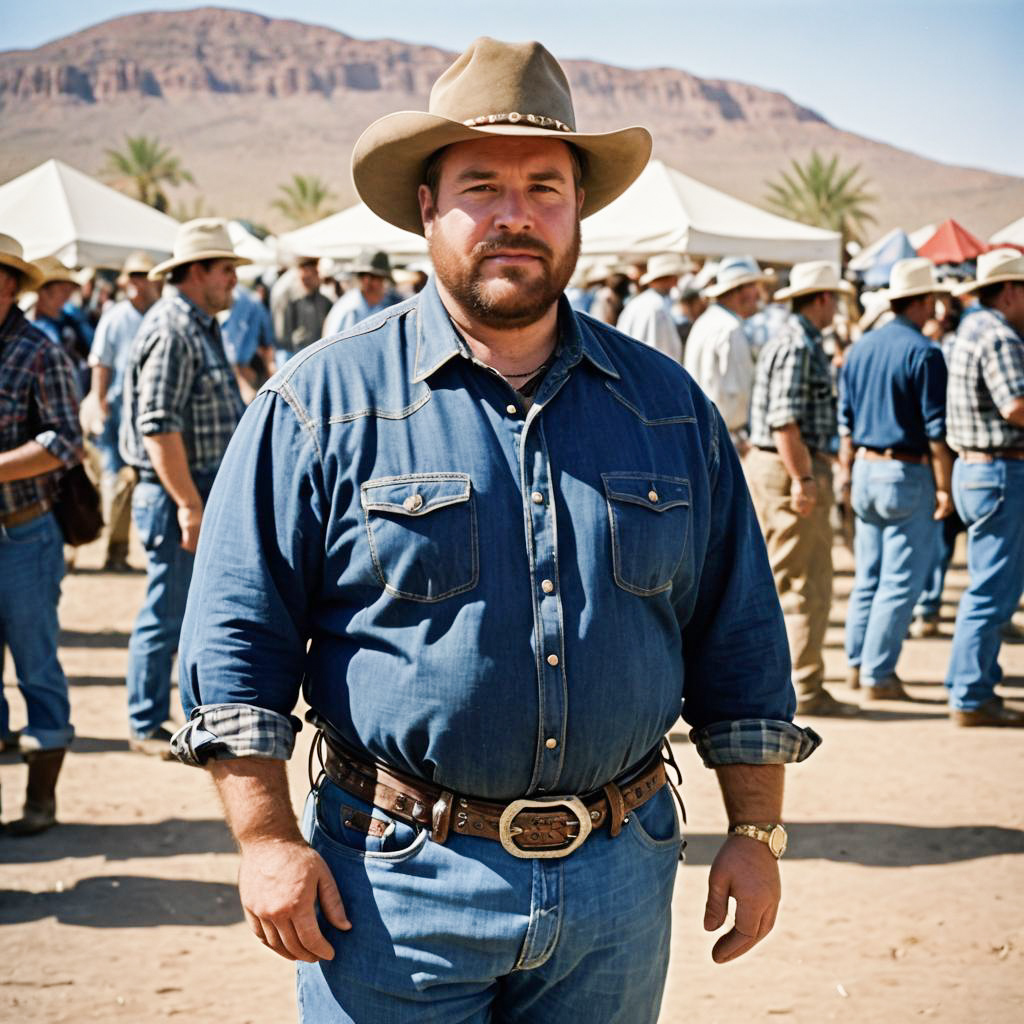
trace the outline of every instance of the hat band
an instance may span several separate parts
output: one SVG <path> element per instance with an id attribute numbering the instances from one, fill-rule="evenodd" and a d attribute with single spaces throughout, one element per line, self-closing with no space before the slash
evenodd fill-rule
<path id="1" fill-rule="evenodd" d="M 529 114 L 522 114 L 518 112 L 509 112 L 483 115 L 464 120 L 463 124 L 468 127 L 475 127 L 487 124 L 517 124 L 524 122 L 542 128 L 572 133 L 574 129 L 560 120 L 543 115 Z"/>

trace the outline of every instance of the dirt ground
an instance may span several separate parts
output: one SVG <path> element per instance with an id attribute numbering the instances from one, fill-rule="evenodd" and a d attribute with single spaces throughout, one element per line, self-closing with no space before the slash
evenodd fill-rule
<path id="1" fill-rule="evenodd" d="M 674 939 L 663 1023 L 736 1024 L 753 1020 L 880 1022 L 894 1024 L 922 1019 L 978 1024 L 1024 1020 L 1024 731 L 955 730 L 946 719 L 942 685 L 956 603 L 966 582 L 961 561 L 949 575 L 942 638 L 907 642 L 899 668 L 917 704 L 884 704 L 854 720 L 815 720 L 825 744 L 807 763 L 789 768 L 787 806 L 791 849 L 783 863 L 784 906 L 774 933 L 752 953 L 731 965 L 714 966 L 701 920 L 708 865 L 720 840 L 724 819 L 714 780 L 679 733 L 674 745 L 684 772 L 689 846 L 675 891 Z M 127 640 L 144 585 L 141 572 L 121 577 L 98 572 L 99 551 L 85 548 L 64 587 L 61 656 L 71 684 L 76 739 L 58 790 L 61 827 L 29 840 L 0 839 L 0 1022 L 96 1021 L 147 1024 L 175 1016 L 237 1024 L 274 1024 L 294 1020 L 293 968 L 255 942 L 243 920 L 235 888 L 236 856 L 211 786 L 201 772 L 129 753 L 123 687 Z M 837 547 L 836 602 L 828 638 L 829 677 L 837 696 L 853 698 L 843 687 L 842 627 L 851 580 L 849 555 Z M 4 820 L 18 816 L 25 768 L 9 754 L 0 758 Z M 1024 646 L 1004 647 L 1005 695 L 1024 699 Z M 300 745 L 291 779 L 297 805 L 306 787 L 305 747 Z M 22 723 L 23 710 L 8 664 L 6 684 L 15 727 Z"/>

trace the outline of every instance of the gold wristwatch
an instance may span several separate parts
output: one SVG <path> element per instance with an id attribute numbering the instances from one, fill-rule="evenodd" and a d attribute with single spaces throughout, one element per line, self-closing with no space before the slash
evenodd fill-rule
<path id="1" fill-rule="evenodd" d="M 788 838 L 785 828 L 780 824 L 737 824 L 730 827 L 728 831 L 730 835 L 741 835 L 765 843 L 776 859 L 780 859 L 787 850 Z"/>

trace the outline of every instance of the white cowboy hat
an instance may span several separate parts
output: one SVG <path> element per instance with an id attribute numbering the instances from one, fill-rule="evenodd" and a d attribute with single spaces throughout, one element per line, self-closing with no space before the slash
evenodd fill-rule
<path id="1" fill-rule="evenodd" d="M 938 293 L 946 290 L 937 280 L 934 264 L 926 258 L 914 257 L 896 261 L 891 268 L 889 288 L 883 293 L 888 301 Z"/>
<path id="2" fill-rule="evenodd" d="M 174 241 L 172 257 L 152 268 L 148 273 L 150 280 L 158 281 L 176 266 L 209 259 L 232 259 L 237 266 L 250 264 L 252 260 L 236 255 L 227 228 L 227 221 L 220 218 L 199 218 L 184 223 L 179 227 Z"/>
<path id="3" fill-rule="evenodd" d="M 865 333 L 877 324 L 880 318 L 889 311 L 889 298 L 884 289 L 862 293 L 861 302 L 865 311 L 858 321 L 858 327 L 861 333 Z"/>
<path id="4" fill-rule="evenodd" d="M 677 278 L 696 269 L 696 265 L 688 257 L 673 253 L 653 255 L 648 261 L 646 271 L 639 279 L 639 286 L 644 287 L 653 281 L 663 277 L 670 277 Z"/>
<path id="5" fill-rule="evenodd" d="M 47 284 L 56 283 L 63 283 L 78 284 L 75 277 L 70 269 L 54 256 L 47 256 L 34 261 L 35 265 L 39 272 L 40 276 L 36 286 L 36 292 Z"/>
<path id="6" fill-rule="evenodd" d="M 774 301 L 785 301 L 796 297 L 819 292 L 840 292 L 850 295 L 855 294 L 855 290 L 850 283 L 840 279 L 836 264 L 829 261 L 812 261 L 793 265 L 789 275 L 790 285 L 774 293 Z"/>
<path id="7" fill-rule="evenodd" d="M 975 280 L 968 281 L 954 290 L 953 294 L 958 297 L 978 290 L 990 284 L 1008 281 L 1024 281 L 1024 257 L 1019 250 L 1003 246 L 978 256 Z"/>
<path id="8" fill-rule="evenodd" d="M 6 234 L 0 234 L 0 265 L 14 271 L 19 277 L 19 293 L 27 291 L 34 291 L 41 278 L 40 272 L 36 266 L 23 259 L 23 248 L 17 240 Z"/>
<path id="9" fill-rule="evenodd" d="M 715 283 L 705 287 L 704 293 L 707 298 L 716 298 L 736 288 L 763 280 L 765 276 L 758 264 L 751 256 L 741 256 L 739 257 L 726 257 L 719 264 L 717 269 Z"/>
<path id="10" fill-rule="evenodd" d="M 423 234 L 417 191 L 423 181 L 424 166 L 432 154 L 451 144 L 499 135 L 546 137 L 574 144 L 586 157 L 581 181 L 585 194 L 581 216 L 586 217 L 611 202 L 635 180 L 648 162 L 653 142 L 647 129 L 638 126 L 607 133 L 577 133 L 570 89 L 561 66 L 539 42 L 507 43 L 481 36 L 434 82 L 427 111 L 400 111 L 378 119 L 364 131 L 353 150 L 352 171 L 356 189 L 366 205 L 386 221 L 411 232 Z"/>

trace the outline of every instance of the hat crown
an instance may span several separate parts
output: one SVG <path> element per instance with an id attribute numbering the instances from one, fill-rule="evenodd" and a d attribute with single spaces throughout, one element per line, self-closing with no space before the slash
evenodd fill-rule
<path id="1" fill-rule="evenodd" d="M 569 85 L 564 72 L 549 51 L 538 42 L 508 43 L 482 36 L 472 43 L 437 80 L 432 88 L 428 107 L 429 113 L 467 124 L 508 123 L 566 131 L 575 131 L 575 118 Z"/>
<path id="2" fill-rule="evenodd" d="M 178 229 L 173 248 L 173 258 L 178 261 L 198 254 L 216 251 L 233 252 L 234 248 L 229 235 L 226 221 L 221 218 L 199 218 L 183 223 Z"/>
<path id="3" fill-rule="evenodd" d="M 16 239 L 9 235 L 0 232 L 0 253 L 12 257 L 19 260 L 23 259 L 23 247 Z"/>
<path id="4" fill-rule="evenodd" d="M 829 261 L 812 261 L 793 265 L 790 274 L 790 290 L 795 291 L 809 289 L 826 291 L 839 289 L 839 276 L 837 266 Z"/>
<path id="5" fill-rule="evenodd" d="M 716 281 L 718 285 L 726 284 L 733 280 L 744 278 L 754 275 L 761 276 L 762 272 L 758 263 L 750 256 L 724 258 L 719 265 L 716 276 Z"/>
<path id="6" fill-rule="evenodd" d="M 934 290 L 937 286 L 934 264 L 923 256 L 899 260 L 893 264 L 890 272 L 889 293 L 920 292 Z"/>
<path id="7" fill-rule="evenodd" d="M 1009 248 L 999 248 L 980 254 L 977 259 L 977 266 L 976 281 L 978 286 L 983 286 L 987 280 L 1007 274 L 1017 275 L 1024 274 L 1024 256 L 1017 250 Z"/>

